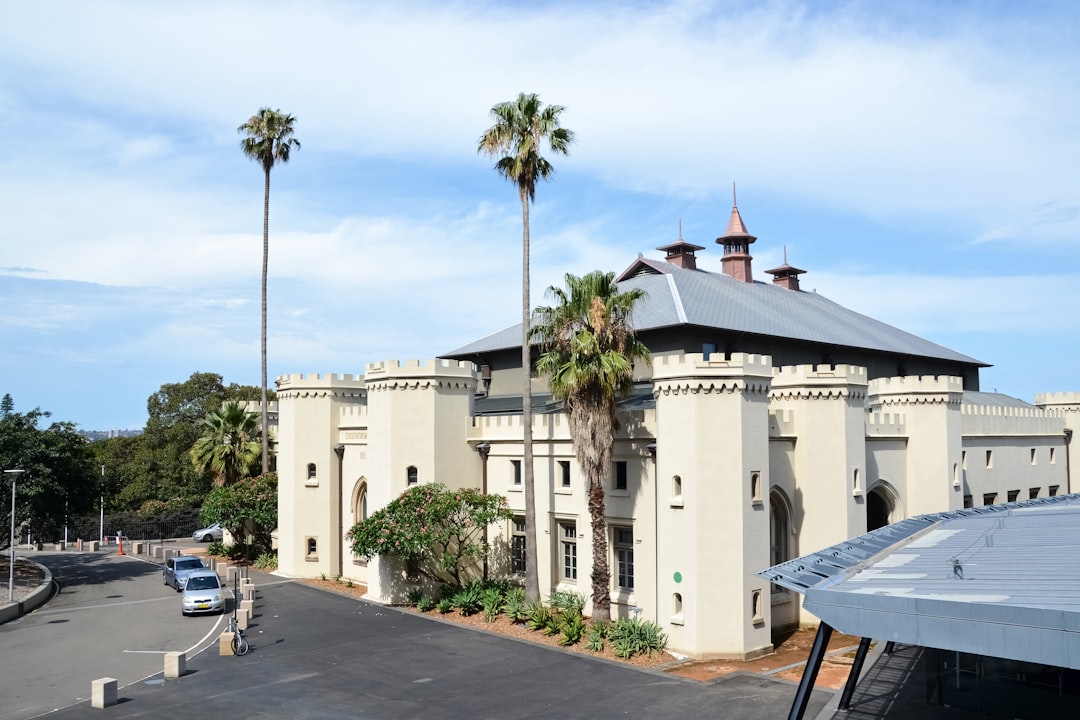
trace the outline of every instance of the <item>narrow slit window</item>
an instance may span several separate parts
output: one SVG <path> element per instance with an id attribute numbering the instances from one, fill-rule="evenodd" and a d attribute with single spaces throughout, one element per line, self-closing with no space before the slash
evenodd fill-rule
<path id="1" fill-rule="evenodd" d="M 615 471 L 614 490 L 627 490 L 628 486 L 627 473 L 628 475 L 627 462 L 625 461 L 617 461 L 615 464 Z"/>
<path id="2" fill-rule="evenodd" d="M 570 466 L 570 461 L 559 461 L 561 482 L 561 487 L 568 488 L 571 486 Z"/>
<path id="3" fill-rule="evenodd" d="M 418 469 L 414 466 L 409 466 L 407 469 L 407 484 L 412 487 L 418 483 Z"/>

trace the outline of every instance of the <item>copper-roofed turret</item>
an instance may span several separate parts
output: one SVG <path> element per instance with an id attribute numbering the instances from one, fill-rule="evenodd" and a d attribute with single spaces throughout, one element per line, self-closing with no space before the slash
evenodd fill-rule
<path id="1" fill-rule="evenodd" d="M 724 245 L 725 254 L 722 259 L 722 272 L 738 280 L 749 283 L 753 281 L 751 264 L 752 258 L 749 253 L 749 246 L 757 239 L 747 231 L 737 207 L 737 202 L 733 183 L 733 207 L 726 230 L 723 235 L 716 239 L 716 243 Z"/>
<path id="2" fill-rule="evenodd" d="M 773 276 L 773 284 L 783 287 L 787 289 L 796 291 L 800 290 L 798 275 L 805 273 L 807 271 L 790 266 L 787 262 L 786 251 L 786 245 L 784 251 L 784 263 L 782 266 L 765 271 Z"/>
<path id="3" fill-rule="evenodd" d="M 682 237 L 681 220 L 679 222 L 679 235 L 678 240 L 674 243 L 658 247 L 657 249 L 666 253 L 665 261 L 671 264 L 681 268 L 693 270 L 697 270 L 695 252 L 706 248 L 684 241 Z"/>

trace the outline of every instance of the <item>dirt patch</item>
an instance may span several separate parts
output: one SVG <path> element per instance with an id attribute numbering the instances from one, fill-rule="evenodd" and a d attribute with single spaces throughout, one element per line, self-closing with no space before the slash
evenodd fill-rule
<path id="1" fill-rule="evenodd" d="M 769 655 L 747 661 L 719 660 L 693 661 L 671 668 L 668 672 L 692 679 L 705 681 L 738 671 L 754 673 L 796 681 L 801 679 L 809 653 L 814 641 L 817 628 L 807 627 L 773 638 L 775 650 Z M 823 661 L 814 686 L 836 690 L 842 688 L 848 677 L 855 650 L 860 642 L 859 637 L 834 632 L 828 646 L 828 653 L 837 653 L 829 656 Z"/>
<path id="2" fill-rule="evenodd" d="M 45 574 L 42 568 L 17 556 L 15 563 L 13 589 L 13 600 L 18 603 L 31 595 L 45 580 Z M 5 585 L 11 573 L 10 568 L 10 558 L 6 556 L 0 556 L 0 575 Z M 7 602 L 6 586 L 2 602 Z"/>

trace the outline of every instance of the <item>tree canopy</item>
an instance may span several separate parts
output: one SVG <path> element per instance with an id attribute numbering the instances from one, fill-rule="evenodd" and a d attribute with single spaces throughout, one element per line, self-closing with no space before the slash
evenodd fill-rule
<path id="1" fill-rule="evenodd" d="M 452 490 L 441 484 L 425 484 L 410 488 L 393 501 L 353 527 L 346 536 L 352 541 L 352 552 L 358 556 L 390 555 L 414 562 L 418 571 L 436 581 L 461 585 L 463 574 L 469 566 L 481 562 L 489 550 L 482 541 L 483 529 L 497 520 L 510 517 L 504 498 L 497 495 L 486 495 L 475 489 Z"/>
<path id="2" fill-rule="evenodd" d="M 98 495 L 99 482 L 89 444 L 72 423 L 56 421 L 42 427 L 51 414 L 36 408 L 26 413 L 17 413 L 10 395 L 5 395 L 0 405 L 0 470 L 24 470 L 16 478 L 15 522 L 26 526 L 35 538 L 51 541 L 61 538 L 66 517 L 91 510 Z M 11 508 L 11 475 L 5 474 L 0 481 L 0 507 Z M 0 540 L 0 549 L 9 546 L 9 535 L 5 532 Z"/>
<path id="3" fill-rule="evenodd" d="M 278 517 L 277 491 L 278 483 L 277 473 L 268 473 L 255 477 L 242 479 L 232 485 L 214 488 L 206 497 L 202 507 L 202 519 L 206 524 L 219 523 L 241 542 L 254 548 L 256 552 L 268 552 L 271 548 L 271 532 L 277 527 Z"/>
<path id="4" fill-rule="evenodd" d="M 215 486 L 230 485 L 255 473 L 262 457 L 261 444 L 261 430 L 258 416 L 250 412 L 238 401 L 229 401 L 203 418 L 198 425 L 203 432 L 190 449 L 191 460 L 200 473 L 210 472 L 213 476 Z"/>

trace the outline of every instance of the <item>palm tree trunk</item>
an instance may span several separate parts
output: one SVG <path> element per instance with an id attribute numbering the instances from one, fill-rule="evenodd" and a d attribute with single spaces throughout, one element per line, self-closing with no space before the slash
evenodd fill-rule
<path id="1" fill-rule="evenodd" d="M 261 280 L 261 418 L 262 436 L 261 440 L 262 460 L 262 474 L 269 473 L 268 434 L 267 367 L 267 288 L 268 266 L 268 236 L 270 181 L 270 170 L 268 166 L 265 170 L 263 249 Z"/>
<path id="2" fill-rule="evenodd" d="M 602 478 L 590 480 L 588 495 L 588 505 L 591 523 L 593 553 L 591 578 L 592 592 L 592 610 L 591 621 L 596 622 L 608 622 L 610 618 L 610 569 L 608 559 L 608 549 L 604 483 Z"/>
<path id="3" fill-rule="evenodd" d="M 531 318 L 530 287 L 530 256 L 529 197 L 523 188 L 519 193 L 522 202 L 523 226 L 522 330 L 522 395 L 523 411 L 522 415 L 523 431 L 523 477 L 525 500 L 525 599 L 530 602 L 540 600 L 540 594 L 537 561 L 538 555 L 533 456 L 530 327 Z"/>

